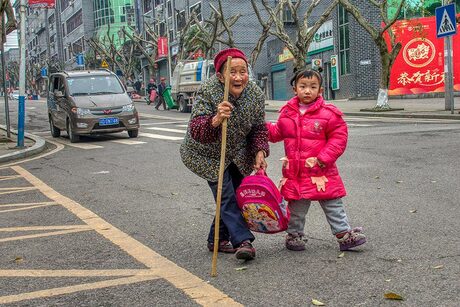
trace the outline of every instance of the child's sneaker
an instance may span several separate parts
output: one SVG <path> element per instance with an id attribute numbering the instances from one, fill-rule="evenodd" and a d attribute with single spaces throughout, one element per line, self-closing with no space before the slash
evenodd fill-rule
<path id="1" fill-rule="evenodd" d="M 226 240 L 220 240 L 219 243 L 218 252 L 227 253 L 235 253 L 236 251 L 236 250 L 233 246 L 230 241 Z M 213 252 L 214 250 L 214 243 L 208 242 L 207 246 L 209 250 L 209 251 Z"/>
<path id="2" fill-rule="evenodd" d="M 305 250 L 305 240 L 303 235 L 299 234 L 292 234 L 288 233 L 285 240 L 285 245 L 287 249 L 295 251 L 301 251 Z"/>
<path id="3" fill-rule="evenodd" d="M 255 258 L 255 249 L 250 242 L 251 241 L 245 241 L 241 243 L 241 244 L 237 249 L 235 255 L 237 259 L 247 260 L 251 260 Z"/>
<path id="4" fill-rule="evenodd" d="M 367 240 L 364 234 L 361 233 L 362 229 L 361 227 L 356 227 L 349 231 L 344 234 L 342 238 L 337 238 L 340 247 L 340 251 L 345 251 L 366 243 Z"/>

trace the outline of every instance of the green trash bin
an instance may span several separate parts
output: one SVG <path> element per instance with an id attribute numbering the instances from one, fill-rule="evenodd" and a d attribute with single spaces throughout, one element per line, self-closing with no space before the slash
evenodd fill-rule
<path id="1" fill-rule="evenodd" d="M 171 87 L 169 86 L 167 86 L 165 90 L 164 90 L 162 95 L 166 103 L 168 108 L 171 109 L 176 109 L 178 108 L 173 99 L 171 95 Z"/>

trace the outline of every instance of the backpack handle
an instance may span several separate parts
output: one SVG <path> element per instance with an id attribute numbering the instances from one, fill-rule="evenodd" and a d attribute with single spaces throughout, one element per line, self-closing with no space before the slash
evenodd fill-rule
<path id="1" fill-rule="evenodd" d="M 263 168 L 259 168 L 259 170 L 254 174 L 257 175 L 267 176 L 267 174 Z"/>

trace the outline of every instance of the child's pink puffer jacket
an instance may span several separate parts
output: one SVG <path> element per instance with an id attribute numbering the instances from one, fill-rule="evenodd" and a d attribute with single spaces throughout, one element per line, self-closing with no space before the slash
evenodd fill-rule
<path id="1" fill-rule="evenodd" d="M 280 113 L 277 123 L 267 123 L 267 128 L 269 132 L 269 141 L 274 143 L 284 140 L 284 145 L 286 157 L 282 171 L 283 176 L 281 193 L 287 201 L 301 199 L 320 200 L 333 199 L 345 196 L 346 191 L 335 162 L 343 153 L 346 147 L 348 135 L 347 125 L 342 117 L 343 113 L 334 105 L 325 103 L 322 97 L 318 97 L 317 99 L 304 115 L 300 115 L 299 108 L 299 100 L 296 96 L 280 109 Z M 318 191 L 316 184 L 312 183 L 311 177 L 320 177 L 325 176 L 327 180 L 325 191 Z M 317 164 L 311 169 L 306 163 L 306 158 L 317 157 L 325 166 L 321 169 Z"/>

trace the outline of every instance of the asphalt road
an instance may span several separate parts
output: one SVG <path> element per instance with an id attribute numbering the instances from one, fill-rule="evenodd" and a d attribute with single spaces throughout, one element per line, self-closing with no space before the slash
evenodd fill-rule
<path id="1" fill-rule="evenodd" d="M 346 118 L 350 127 L 348 148 L 338 164 L 349 195 L 344 199 L 352 226 L 363 226 L 369 242 L 354 252 L 340 253 L 321 209 L 314 205 L 310 210 L 305 231 L 308 239 L 306 252 L 294 252 L 284 249 L 284 234 L 256 234 L 257 259 L 246 263 L 236 260 L 233 255 L 218 254 L 218 277 L 210 277 L 212 253 L 206 249 L 206 237 L 215 208 L 208 185 L 181 165 L 178 151 L 189 115 L 171 111 L 153 111 L 153 107 L 138 103 L 142 126 L 139 138 L 130 140 L 126 133 L 84 138 L 81 143 L 70 144 L 65 136 L 53 140 L 49 135 L 44 102 L 28 103 L 26 131 L 46 138 L 61 150 L 43 158 L 0 169 L 0 302 L 20 306 L 184 306 L 207 305 L 214 300 L 218 305 L 239 303 L 246 306 L 310 306 L 313 298 L 329 306 L 457 306 L 460 289 L 459 239 L 457 226 L 459 221 L 458 152 L 460 145 L 460 123 L 454 121 L 375 118 Z M 279 158 L 283 156 L 282 143 L 271 146 L 268 174 L 275 182 L 281 175 Z M 383 295 L 391 291 L 402 296 L 404 301 L 386 300 Z M 266 119 L 274 120 L 277 115 L 269 112 Z"/>

